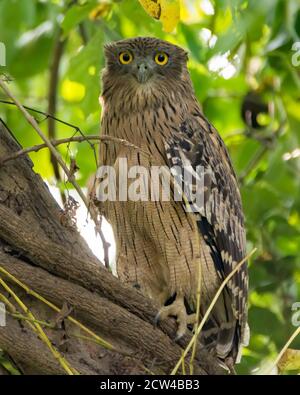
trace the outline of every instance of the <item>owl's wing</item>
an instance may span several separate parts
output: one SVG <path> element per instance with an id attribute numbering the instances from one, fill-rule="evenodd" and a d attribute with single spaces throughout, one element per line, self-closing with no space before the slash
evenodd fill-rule
<path id="1" fill-rule="evenodd" d="M 200 111 L 187 116 L 177 130 L 173 129 L 171 137 L 167 140 L 165 148 L 171 171 L 177 182 L 183 181 L 182 187 L 187 195 L 197 192 L 198 200 L 190 196 L 189 201 L 189 209 L 193 211 L 196 216 L 199 230 L 209 248 L 213 263 L 222 281 L 245 256 L 246 246 L 244 223 L 240 194 L 235 174 L 225 146 L 217 131 L 213 128 Z M 226 291 L 230 297 L 230 302 L 236 322 L 235 335 L 233 340 L 238 348 L 243 339 L 247 317 L 247 303 L 248 281 L 247 266 L 246 262 L 227 284 Z M 189 177 L 184 177 L 184 168 L 188 169 Z M 198 180 L 200 188 L 196 191 L 195 186 Z M 191 178 L 194 182 L 191 188 Z"/>

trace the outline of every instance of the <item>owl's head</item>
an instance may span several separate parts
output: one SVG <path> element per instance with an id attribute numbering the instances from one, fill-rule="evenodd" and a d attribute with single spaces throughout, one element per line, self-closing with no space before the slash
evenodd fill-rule
<path id="1" fill-rule="evenodd" d="M 105 46 L 106 72 L 113 78 L 131 79 L 139 84 L 150 84 L 153 82 L 159 83 L 163 81 L 170 83 L 177 81 L 186 67 L 186 63 L 188 58 L 186 51 L 179 47 L 168 42 L 156 38 L 146 37 L 135 38 L 118 41 Z"/>

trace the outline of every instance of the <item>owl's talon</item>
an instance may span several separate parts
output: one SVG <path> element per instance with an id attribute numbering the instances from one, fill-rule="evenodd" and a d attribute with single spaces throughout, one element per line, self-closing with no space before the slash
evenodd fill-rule
<path id="1" fill-rule="evenodd" d="M 187 315 L 187 314 L 183 298 L 176 298 L 174 302 L 167 306 L 163 306 L 157 314 L 154 321 L 156 325 L 161 321 L 165 320 L 169 317 L 176 317 L 178 325 L 176 335 L 174 340 L 175 342 L 179 340 L 183 337 L 186 332 L 188 324 L 195 323 L 196 319 L 196 314 Z"/>
<path id="2" fill-rule="evenodd" d="M 196 313 L 192 313 L 194 314 L 187 315 L 187 324 L 195 324 L 197 319 Z"/>
<path id="3" fill-rule="evenodd" d="M 178 342 L 184 335 L 184 333 L 179 333 L 179 335 L 177 331 L 175 338 L 174 339 L 175 342 Z"/>
<path id="4" fill-rule="evenodd" d="M 158 326 L 158 325 L 161 320 L 160 315 L 160 310 L 156 315 L 154 319 L 154 325 L 157 326 Z"/>

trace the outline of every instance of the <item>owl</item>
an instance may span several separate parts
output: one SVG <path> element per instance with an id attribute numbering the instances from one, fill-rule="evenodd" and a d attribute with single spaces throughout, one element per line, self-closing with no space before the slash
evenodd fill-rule
<path id="1" fill-rule="evenodd" d="M 246 244 L 243 214 L 239 190 L 234 170 L 226 148 L 218 133 L 205 117 L 196 98 L 187 66 L 188 54 L 184 49 L 163 40 L 147 37 L 139 37 L 110 43 L 104 49 L 106 63 L 102 76 L 102 106 L 101 127 L 102 133 L 130 143 L 126 145 L 116 141 L 100 146 L 100 164 L 114 168 L 116 179 L 116 199 L 102 200 L 101 211 L 112 226 L 116 241 L 117 257 L 117 273 L 121 280 L 154 300 L 158 307 L 157 322 L 170 316 L 175 317 L 178 324 L 177 339 L 185 333 L 189 325 L 199 321 L 203 316 L 224 279 L 244 257 Z M 201 344 L 227 365 L 236 363 L 239 357 L 241 346 L 247 342 L 247 301 L 248 279 L 246 262 L 227 284 L 210 314 L 200 335 Z M 153 168 L 161 168 L 170 175 L 171 193 L 169 199 L 165 199 L 159 191 L 156 197 L 120 198 L 120 192 L 125 188 L 131 189 L 136 181 L 128 173 L 137 167 L 145 170 L 147 176 L 144 180 L 145 190 L 149 189 Z M 195 185 L 197 180 L 199 199 L 194 199 Z M 197 295 L 200 296 L 200 309 L 196 315 Z M 185 168 L 189 168 L 189 177 L 183 177 Z M 180 199 L 175 199 L 175 190 L 179 191 Z M 159 176 L 160 187 L 163 182 Z"/>

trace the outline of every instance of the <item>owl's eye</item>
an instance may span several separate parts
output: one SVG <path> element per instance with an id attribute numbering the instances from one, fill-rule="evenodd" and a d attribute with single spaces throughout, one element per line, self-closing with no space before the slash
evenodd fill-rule
<path id="1" fill-rule="evenodd" d="M 119 54 L 119 57 L 120 63 L 125 65 L 131 63 L 133 59 L 133 55 L 128 51 L 124 51 Z"/>
<path id="2" fill-rule="evenodd" d="M 156 54 L 154 58 L 155 61 L 158 65 L 163 66 L 167 64 L 169 57 L 165 52 L 160 52 L 156 53 Z"/>

